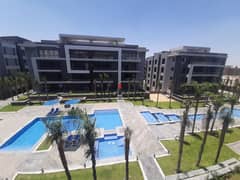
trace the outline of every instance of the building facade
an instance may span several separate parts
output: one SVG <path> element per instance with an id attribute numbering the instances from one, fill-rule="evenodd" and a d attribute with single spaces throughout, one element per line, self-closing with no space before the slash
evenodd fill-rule
<path id="1" fill-rule="evenodd" d="M 3 37 L 0 37 L 0 76 L 13 75 L 19 72 L 27 72 L 29 69 L 25 55 L 25 53 L 24 51 L 19 44 L 21 44 L 25 42 L 30 42 L 29 40 L 16 36 L 7 36 Z"/>
<path id="2" fill-rule="evenodd" d="M 30 66 L 30 71 L 38 82 L 43 86 L 46 82 L 50 91 L 66 91 L 70 90 L 75 91 L 93 91 L 95 84 L 99 86 L 101 82 L 100 75 L 104 73 L 105 77 L 103 81 L 104 85 L 109 85 L 109 88 L 116 90 L 119 83 L 121 83 L 124 89 L 129 79 L 130 80 L 135 80 L 140 84 L 144 79 L 144 68 L 146 48 L 140 47 L 137 45 L 124 44 L 125 38 L 112 37 L 90 36 L 77 35 L 59 34 L 59 40 L 43 40 L 40 42 L 25 42 L 20 45 L 25 52 L 25 55 Z"/>
<path id="3" fill-rule="evenodd" d="M 172 86 L 174 92 L 180 91 L 182 84 L 187 83 L 191 83 L 192 81 L 203 82 L 220 82 L 223 72 L 227 57 L 227 54 L 223 53 L 216 53 L 210 52 L 210 48 L 204 47 L 183 46 L 183 47 L 172 49 L 168 51 L 164 51 L 159 53 L 155 53 L 153 56 L 146 58 L 146 72 L 145 70 L 146 88 L 151 92 L 156 92 L 159 90 L 160 92 L 167 93 Z"/>

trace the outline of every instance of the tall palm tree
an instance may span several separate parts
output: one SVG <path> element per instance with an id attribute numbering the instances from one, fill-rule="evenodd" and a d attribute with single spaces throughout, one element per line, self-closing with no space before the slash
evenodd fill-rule
<path id="1" fill-rule="evenodd" d="M 44 85 L 44 90 L 46 94 L 46 100 L 48 100 L 48 90 L 47 81 L 46 77 L 43 77 Z"/>
<path id="2" fill-rule="evenodd" d="M 134 89 L 134 102 L 136 99 L 136 91 L 137 89 L 136 84 L 136 80 L 135 77 L 133 81 Z"/>
<path id="3" fill-rule="evenodd" d="M 128 87 L 127 91 L 128 99 L 129 101 L 130 95 L 131 85 L 131 81 L 132 80 L 128 79 Z"/>
<path id="4" fill-rule="evenodd" d="M 86 152 L 86 158 L 91 157 L 92 165 L 93 180 L 97 180 L 96 167 L 96 158 L 95 141 L 96 137 L 95 124 L 95 119 L 92 121 L 87 114 L 86 110 L 85 112 L 81 111 L 81 117 L 84 121 L 84 136 L 85 142 L 88 146 L 88 150 Z"/>
<path id="5" fill-rule="evenodd" d="M 125 143 L 125 147 L 124 145 L 125 149 L 125 163 L 126 161 L 125 170 L 125 180 L 128 180 L 129 178 L 129 157 L 130 147 L 130 143 L 131 139 L 132 131 L 129 127 L 126 127 L 124 131 Z"/>
<path id="6" fill-rule="evenodd" d="M 190 133 L 194 134 L 196 119 L 196 118 L 198 111 L 199 104 L 200 100 L 202 97 L 203 93 L 205 90 L 205 85 L 204 83 L 200 84 L 196 82 L 194 82 L 192 83 L 194 96 L 195 103 L 194 112 L 194 116 L 192 128 L 192 132 Z"/>
<path id="7" fill-rule="evenodd" d="M 187 100 L 185 103 L 185 111 L 183 113 L 183 117 L 181 123 L 181 127 L 179 141 L 179 147 L 178 156 L 177 167 L 176 171 L 178 174 L 181 170 L 181 165 L 183 150 L 184 141 L 185 131 L 186 127 L 188 123 L 188 115 L 189 109 L 191 102 Z"/>
<path id="8" fill-rule="evenodd" d="M 59 155 L 60 158 L 65 171 L 66 176 L 68 180 L 71 180 L 71 176 L 70 171 L 69 171 L 67 162 L 63 147 L 64 143 L 63 136 L 63 132 L 62 121 L 60 117 L 59 117 L 55 119 L 45 119 L 44 122 L 46 126 L 48 129 L 50 135 L 50 139 L 53 141 L 55 141 L 58 149 Z"/>
<path id="9" fill-rule="evenodd" d="M 232 115 L 234 107 L 238 102 L 238 100 L 236 95 L 232 95 L 234 96 L 230 96 L 228 99 L 228 101 L 231 107 L 230 110 L 230 111 Z"/>
<path id="10" fill-rule="evenodd" d="M 174 85 L 173 80 L 170 85 L 169 91 L 170 89 L 169 100 L 169 108 L 172 108 L 172 105 L 171 107 L 173 93 Z"/>
<path id="11" fill-rule="evenodd" d="M 205 130 L 202 142 L 198 156 L 198 160 L 197 161 L 196 166 L 199 166 L 200 162 L 201 162 L 202 156 L 204 149 L 207 139 L 208 131 L 211 119 L 213 118 L 213 114 L 211 108 L 211 106 L 209 106 L 207 113 L 207 115 L 205 121 Z"/>
<path id="12" fill-rule="evenodd" d="M 159 104 L 159 100 L 160 90 L 160 84 L 162 83 L 158 82 L 157 85 L 157 99 L 156 106 L 157 108 Z"/>
<path id="13" fill-rule="evenodd" d="M 217 116 L 218 113 L 220 108 L 224 105 L 224 98 L 223 100 L 222 96 L 214 96 L 213 98 L 212 105 L 213 103 L 214 114 L 214 118 L 212 123 L 210 132 L 213 132 L 213 130 Z"/>
<path id="14" fill-rule="evenodd" d="M 219 140 L 219 143 L 216 156 L 215 161 L 215 163 L 217 163 L 220 155 L 223 144 L 224 143 L 225 135 L 230 124 L 234 121 L 231 116 L 231 109 L 230 109 L 226 107 L 225 107 L 221 109 L 220 114 L 220 119 L 224 120 L 223 121 L 221 133 Z"/>

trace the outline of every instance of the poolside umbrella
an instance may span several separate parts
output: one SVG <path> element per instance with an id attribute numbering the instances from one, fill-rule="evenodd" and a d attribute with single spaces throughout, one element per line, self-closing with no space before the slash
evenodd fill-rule
<path id="1" fill-rule="evenodd" d="M 67 105 L 71 105 L 78 104 L 80 101 L 80 99 L 72 99 L 67 101 L 63 104 Z"/>
<path id="2" fill-rule="evenodd" d="M 57 99 L 52 100 L 46 101 L 42 104 L 45 106 L 52 106 L 59 103 L 59 100 Z"/>

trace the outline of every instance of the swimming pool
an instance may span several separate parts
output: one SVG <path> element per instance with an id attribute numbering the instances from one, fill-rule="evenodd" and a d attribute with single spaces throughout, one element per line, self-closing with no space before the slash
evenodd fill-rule
<path id="1" fill-rule="evenodd" d="M 179 116 L 175 114 L 168 114 L 166 115 L 170 121 L 178 122 L 182 120 L 181 119 L 180 116 Z"/>
<path id="2" fill-rule="evenodd" d="M 153 115 L 155 115 L 158 121 L 161 122 L 169 122 L 169 119 L 162 113 L 153 113 Z"/>
<path id="3" fill-rule="evenodd" d="M 196 121 L 200 121 L 204 119 L 206 115 L 204 114 L 197 114 L 196 117 Z M 194 114 L 190 114 L 192 115 L 188 115 L 189 120 L 193 121 L 194 119 Z"/>
<path id="4" fill-rule="evenodd" d="M 236 118 L 240 118 L 240 109 L 234 109 L 233 112 L 232 117 L 233 115 L 233 119 L 235 117 Z"/>
<path id="5" fill-rule="evenodd" d="M 47 117 L 43 117 L 44 118 L 37 118 L 32 121 L 7 140 L 4 144 L 0 146 L 0 150 L 3 151 L 16 151 L 20 150 L 25 151 L 29 151 L 33 149 L 33 148 L 44 134 L 48 131 L 47 130 L 42 120 L 43 119 Z M 122 123 L 118 110 L 97 110 L 93 115 L 96 119 L 96 127 L 99 128 L 103 128 L 107 130 L 114 129 L 119 126 L 122 126 Z M 70 132 L 76 130 L 83 126 L 83 121 L 81 120 L 75 120 L 77 119 L 70 116 L 65 116 L 62 118 L 63 130 L 64 131 Z M 54 120 L 54 117 L 48 117 L 49 118 Z"/>
<path id="6" fill-rule="evenodd" d="M 142 115 L 149 124 L 159 123 L 158 122 L 158 121 L 153 115 L 153 114 L 148 111 L 143 111 L 145 112 L 141 112 Z"/>
<path id="7" fill-rule="evenodd" d="M 104 138 L 103 138 L 96 140 L 95 144 L 96 152 L 96 157 L 99 159 L 110 158 L 115 157 L 124 156 L 124 140 L 123 136 L 117 136 L 117 134 L 108 134 L 110 135 L 105 135 Z"/>
<path id="8" fill-rule="evenodd" d="M 1 151 L 10 151 L 27 150 L 31 150 L 33 147 L 39 140 L 44 134 L 46 131 L 46 129 L 44 123 L 39 119 L 41 118 L 36 118 L 19 131 L 2 145 L 0 148 Z"/>
<path id="9" fill-rule="evenodd" d="M 96 110 L 93 117 L 97 118 L 96 119 L 96 128 L 104 128 L 106 130 L 111 130 L 116 128 L 117 127 L 121 127 L 122 125 L 122 121 L 119 114 L 118 110 L 114 109 L 112 110 Z"/>

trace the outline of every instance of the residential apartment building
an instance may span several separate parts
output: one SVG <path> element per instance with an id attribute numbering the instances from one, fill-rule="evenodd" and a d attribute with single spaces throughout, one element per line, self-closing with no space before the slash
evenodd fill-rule
<path id="1" fill-rule="evenodd" d="M 50 91 L 66 91 L 70 90 L 75 91 L 91 91 L 95 88 L 93 82 L 97 82 L 97 87 L 101 83 L 100 78 L 100 74 L 104 73 L 108 75 L 108 78 L 103 81 L 104 85 L 109 84 L 111 89 L 116 90 L 118 84 L 122 84 L 123 88 L 125 88 L 129 79 L 131 80 L 135 79 L 140 84 L 144 79 L 144 68 L 146 48 L 136 45 L 124 44 L 125 39 L 116 37 L 89 36 L 79 35 L 59 34 L 59 40 L 43 40 L 40 42 L 25 42 L 21 44 L 22 49 L 24 49 L 26 57 L 30 66 L 30 71 L 38 82 L 43 86 L 46 82 Z"/>
<path id="2" fill-rule="evenodd" d="M 222 78 L 223 83 L 231 89 L 233 89 L 231 88 L 235 86 L 235 85 L 240 83 L 240 68 L 236 66 L 235 67 L 231 66 L 227 66 L 224 68 L 224 72 Z"/>
<path id="3" fill-rule="evenodd" d="M 182 84 L 187 83 L 191 83 L 192 81 L 203 82 L 217 82 L 221 81 L 221 79 L 226 61 L 228 55 L 224 53 L 215 53 L 210 51 L 210 48 L 206 47 L 183 46 L 183 47 L 172 49 L 168 51 L 163 51 L 158 53 L 154 53 L 154 55 L 146 58 L 146 69 L 145 73 L 146 85 L 147 89 L 151 92 L 155 92 L 159 90 L 164 93 L 168 92 L 170 87 L 173 87 L 175 93 L 176 92 L 180 91 Z"/>
<path id="4" fill-rule="evenodd" d="M 0 76 L 10 75 L 14 75 L 15 73 L 24 71 L 28 71 L 28 65 L 26 59 L 24 50 L 18 45 L 21 44 L 25 42 L 30 42 L 29 40 L 16 36 L 6 36 L 4 37 L 0 37 Z"/>

